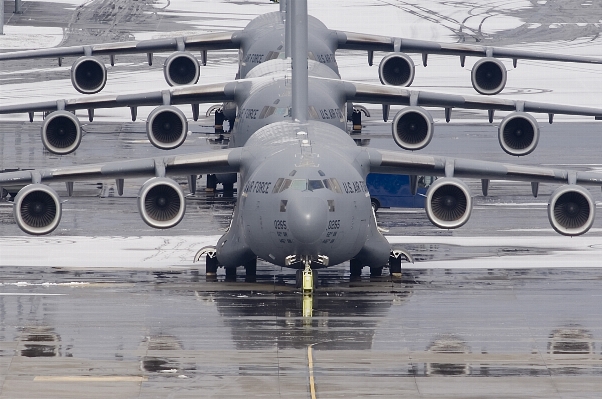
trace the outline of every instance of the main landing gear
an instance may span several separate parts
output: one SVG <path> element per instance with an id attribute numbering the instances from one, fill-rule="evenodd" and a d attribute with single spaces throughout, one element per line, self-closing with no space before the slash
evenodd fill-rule
<path id="1" fill-rule="evenodd" d="M 216 256 L 216 248 L 213 246 L 206 246 L 197 252 L 194 258 L 194 262 L 200 262 L 204 255 L 205 258 L 206 266 L 206 276 L 207 280 L 217 280 L 217 271 L 220 266 Z M 257 259 L 256 257 L 244 263 L 245 273 L 245 281 L 250 282 L 255 282 L 257 273 Z M 225 268 L 226 280 L 229 281 L 235 281 L 237 276 L 237 268 L 233 267 L 231 268 Z"/>
<path id="2" fill-rule="evenodd" d="M 406 250 L 401 248 L 396 248 L 391 251 L 388 263 L 388 267 L 392 278 L 401 278 L 402 270 L 402 258 L 407 260 L 409 262 L 414 263 L 414 259 L 410 253 Z M 364 266 L 361 261 L 354 259 L 350 259 L 350 279 L 359 279 L 361 275 Z M 383 273 L 383 266 L 370 266 L 370 277 L 381 277 Z"/>

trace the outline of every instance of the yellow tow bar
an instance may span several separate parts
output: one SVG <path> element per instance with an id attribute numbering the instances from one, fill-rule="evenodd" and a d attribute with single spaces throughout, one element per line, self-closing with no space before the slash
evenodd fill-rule
<path id="1" fill-rule="evenodd" d="M 302 279 L 302 283 L 303 295 L 307 294 L 311 295 L 313 293 L 314 289 L 314 283 L 313 272 L 309 265 L 310 264 L 307 264 L 303 272 Z"/>

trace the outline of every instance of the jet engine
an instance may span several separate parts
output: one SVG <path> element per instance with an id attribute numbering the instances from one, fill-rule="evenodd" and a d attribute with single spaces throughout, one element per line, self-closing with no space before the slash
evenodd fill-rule
<path id="1" fill-rule="evenodd" d="M 495 58 L 483 58 L 476 62 L 472 70 L 471 78 L 474 89 L 479 93 L 485 95 L 496 95 L 504 89 L 507 79 L 507 72 L 503 63 Z"/>
<path id="2" fill-rule="evenodd" d="M 548 214 L 549 220 L 554 230 L 563 235 L 572 236 L 584 234 L 590 229 L 594 221 L 595 213 L 595 203 L 592 196 L 588 190 L 582 187 L 573 185 L 566 185 L 560 187 L 553 192 L 548 203 Z"/>
<path id="3" fill-rule="evenodd" d="M 159 106 L 150 113 L 146 125 L 147 135 L 150 142 L 156 147 L 161 149 L 168 150 L 176 148 L 183 144 L 186 139 L 188 128 L 187 118 L 181 110 L 173 106 Z"/>
<path id="4" fill-rule="evenodd" d="M 169 56 L 164 63 L 164 75 L 167 83 L 171 86 L 175 86 L 193 84 L 197 83 L 200 76 L 200 65 L 197 59 L 190 52 L 177 52 Z"/>
<path id="5" fill-rule="evenodd" d="M 470 192 L 466 184 L 459 180 L 454 178 L 443 178 L 435 181 L 428 190 L 425 205 L 425 210 L 430 221 L 439 228 L 452 229 L 460 227 L 466 223 L 471 215 L 472 207 L 472 200 Z"/>
<path id="6" fill-rule="evenodd" d="M 41 135 L 43 144 L 49 152 L 59 155 L 69 154 L 77 149 L 81 141 L 82 137 L 81 125 L 77 117 L 73 113 L 62 110 L 53 112 L 46 117 L 41 128 Z"/>
<path id="7" fill-rule="evenodd" d="M 407 55 L 403 53 L 391 53 L 384 57 L 379 64 L 379 77 L 382 84 L 386 85 L 399 86 L 403 87 L 412 85 L 415 73 L 415 68 L 413 60 Z"/>
<path id="8" fill-rule="evenodd" d="M 153 228 L 166 229 L 176 226 L 182 219 L 184 215 L 186 206 L 184 195 L 179 185 L 171 179 L 162 177 L 164 178 L 153 178 L 147 181 L 140 189 L 137 202 L 140 215 L 144 222 Z"/>
<path id="9" fill-rule="evenodd" d="M 92 94 L 100 92 L 105 86 L 107 79 L 107 73 L 105 65 L 96 58 L 88 56 L 84 56 L 77 59 L 74 63 L 71 69 L 71 80 L 75 89 L 81 93 L 86 94 Z"/>
<path id="10" fill-rule="evenodd" d="M 48 186 L 41 184 L 29 184 L 19 191 L 15 199 L 13 211 L 15 220 L 19 228 L 26 233 L 34 235 L 42 235 L 47 234 L 55 230 L 59 223 L 61 218 L 62 210 L 59 197 L 55 191 Z"/>
<path id="11" fill-rule="evenodd" d="M 499 142 L 503 150 L 510 155 L 521 156 L 531 153 L 537 146 L 539 138 L 539 125 L 534 117 L 524 112 L 513 112 L 505 117 L 500 124 L 498 131 L 498 136 Z"/>
<path id="12" fill-rule="evenodd" d="M 434 128 L 434 122 L 431 115 L 427 111 L 420 107 L 415 106 L 411 106 L 403 109 L 397 113 L 392 122 L 392 131 L 393 137 L 397 145 L 402 148 L 408 150 L 418 150 L 427 146 L 430 142 L 433 136 Z"/>

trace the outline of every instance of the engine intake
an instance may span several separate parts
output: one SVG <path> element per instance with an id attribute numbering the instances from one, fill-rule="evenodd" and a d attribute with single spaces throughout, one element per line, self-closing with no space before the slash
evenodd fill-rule
<path id="1" fill-rule="evenodd" d="M 176 52 L 167 58 L 164 63 L 164 75 L 167 83 L 171 86 L 188 85 L 197 83 L 200 76 L 200 66 L 198 61 L 190 52 Z"/>
<path id="2" fill-rule="evenodd" d="M 435 181 L 428 190 L 425 205 L 425 210 L 430 221 L 437 227 L 447 229 L 452 229 L 460 227 L 466 223 L 471 215 L 472 207 L 472 200 L 470 192 L 467 186 L 460 180 L 453 178 L 443 178 Z"/>
<path id="3" fill-rule="evenodd" d="M 181 110 L 173 106 L 161 106 L 154 109 L 149 115 L 146 125 L 148 139 L 154 146 L 161 149 L 168 150 L 176 148 L 183 144 L 187 137 L 188 125 L 186 117 Z"/>
<path id="4" fill-rule="evenodd" d="M 507 78 L 507 72 L 503 63 L 497 59 L 493 58 L 483 58 L 476 62 L 472 70 L 471 78 L 474 89 L 479 93 L 485 95 L 493 95 L 497 94 L 503 90 L 506 84 Z"/>
<path id="5" fill-rule="evenodd" d="M 579 186 L 571 185 L 566 185 L 560 187 L 553 192 L 548 203 L 548 216 L 551 224 L 555 231 L 563 235 L 572 236 L 580 235 L 585 233 L 590 229 L 593 224 L 595 216 L 595 203 L 592 196 L 587 189 Z"/>
<path id="6" fill-rule="evenodd" d="M 138 195 L 138 206 L 139 212 L 144 222 L 153 228 L 164 229 L 170 228 L 176 226 L 182 219 L 184 215 L 186 206 L 184 195 L 179 185 L 171 179 L 167 178 L 152 178 L 145 183 L 141 188 Z"/>
<path id="7" fill-rule="evenodd" d="M 382 84 L 387 85 L 406 87 L 412 84 L 415 74 L 415 68 L 413 60 L 407 55 L 403 53 L 391 53 L 384 57 L 379 64 L 379 77 Z"/>
<path id="8" fill-rule="evenodd" d="M 500 145 L 505 152 L 511 155 L 518 156 L 528 155 L 535 149 L 538 143 L 540 131 L 538 123 L 534 117 L 524 112 L 513 112 L 505 117 L 502 121 L 498 129 L 498 137 Z"/>
<path id="9" fill-rule="evenodd" d="M 415 106 L 411 106 L 403 109 L 396 114 L 392 123 L 392 130 L 393 138 L 397 145 L 402 148 L 408 150 L 418 150 L 427 146 L 430 142 L 433 136 L 434 128 L 434 123 L 432 117 L 429 112 L 420 107 Z"/>
<path id="10" fill-rule="evenodd" d="M 64 111 L 54 111 L 46 117 L 41 128 L 41 135 L 43 144 L 49 152 L 59 155 L 66 155 L 76 150 L 81 143 L 82 135 L 81 126 L 79 120 L 72 112 Z"/>
<path id="11" fill-rule="evenodd" d="M 77 58 L 71 69 L 71 80 L 75 89 L 81 93 L 86 94 L 92 94 L 100 92 L 105 87 L 107 80 L 107 73 L 105 65 L 96 58 L 88 56 Z"/>
<path id="12" fill-rule="evenodd" d="M 29 184 L 19 191 L 15 199 L 13 211 L 15 220 L 19 228 L 27 234 L 36 235 L 42 235 L 47 234 L 55 230 L 60 221 L 62 213 L 62 209 L 59 197 L 55 191 L 48 186 L 41 184 Z"/>

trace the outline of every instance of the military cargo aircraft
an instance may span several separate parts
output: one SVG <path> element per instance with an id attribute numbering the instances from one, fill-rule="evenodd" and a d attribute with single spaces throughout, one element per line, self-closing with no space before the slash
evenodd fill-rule
<path id="1" fill-rule="evenodd" d="M 163 39 L 95 44 L 79 46 L 0 53 L 0 61 L 9 60 L 47 58 L 57 58 L 60 66 L 64 57 L 77 57 L 71 68 L 71 80 L 75 89 L 84 94 L 99 93 L 107 84 L 107 70 L 104 62 L 98 57 L 109 56 L 111 66 L 115 64 L 115 57 L 124 54 L 147 54 L 149 65 L 152 64 L 153 52 L 174 52 L 165 60 L 163 68 L 166 82 L 171 86 L 195 84 L 200 76 L 200 65 L 206 65 L 208 51 L 232 49 L 239 49 L 239 70 L 236 78 L 244 78 L 251 69 L 266 61 L 285 58 L 290 46 L 285 32 L 291 28 L 285 17 L 288 0 L 282 0 L 280 4 L 280 11 L 264 14 L 252 20 L 243 30 L 202 34 Z M 338 67 L 335 56 L 336 50 L 358 50 L 367 51 L 369 65 L 373 65 L 374 51 L 389 53 L 380 62 L 378 70 L 380 79 L 383 84 L 398 86 L 408 86 L 412 84 L 415 74 L 415 64 L 407 53 L 422 54 L 423 66 L 427 66 L 428 54 L 459 56 L 462 68 L 467 57 L 480 57 L 471 72 L 471 81 L 474 88 L 480 94 L 491 95 L 499 93 L 504 89 L 507 79 L 507 69 L 499 59 L 512 59 L 515 68 L 518 60 L 532 60 L 602 64 L 602 58 L 544 53 L 508 48 L 452 43 L 446 43 L 341 31 L 328 29 L 319 19 L 309 16 L 309 27 L 308 58 L 326 65 L 338 75 Z M 201 62 L 193 55 L 191 51 L 201 51 Z"/>
<path id="2" fill-rule="evenodd" d="M 490 179 L 496 179 L 531 182 L 534 196 L 540 182 L 563 184 L 550 195 L 548 210 L 549 222 L 558 233 L 569 236 L 585 234 L 594 222 L 595 204 L 590 192 L 581 185 L 602 185 L 602 174 L 423 155 L 361 147 L 336 123 L 329 123 L 328 119 L 312 118 L 312 107 L 338 107 L 349 98 L 374 99 L 379 102 L 385 98 L 403 97 L 403 89 L 356 84 L 327 77 L 309 76 L 308 70 L 318 73 L 324 67 L 307 59 L 307 2 L 301 0 L 293 2 L 294 33 L 291 65 L 281 60 L 271 60 L 263 66 L 272 73 L 225 83 L 177 88 L 167 91 L 119 96 L 94 96 L 83 99 L 14 107 L 12 111 L 29 112 L 55 107 L 66 116 L 73 109 L 161 104 L 160 109 L 168 109 L 173 104 L 241 98 L 240 123 L 257 120 L 262 113 L 264 122 L 236 147 L 203 153 L 179 155 L 96 164 L 13 172 L 0 174 L 0 185 L 28 184 L 18 194 L 14 202 L 14 216 L 17 224 L 25 233 L 39 235 L 51 233 L 59 224 L 61 217 L 61 203 L 56 191 L 44 183 L 108 179 L 115 178 L 123 184 L 124 178 L 151 177 L 140 189 L 137 202 L 141 218 L 151 227 L 163 229 L 177 225 L 184 218 L 186 203 L 181 187 L 167 176 L 213 173 L 236 173 L 240 175 L 240 188 L 230 227 L 213 248 L 201 248 L 194 259 L 206 258 L 207 274 L 214 274 L 219 266 L 224 266 L 227 275 L 235 275 L 237 266 L 244 266 L 249 277 L 255 276 L 258 257 L 273 264 L 298 269 L 298 283 L 314 268 L 321 268 L 349 261 L 352 275 L 357 275 L 363 266 L 370 266 L 373 274 L 378 274 L 387 263 L 393 273 L 401 273 L 401 256 L 411 257 L 402 248 L 393 248 L 378 230 L 365 180 L 369 172 L 440 176 L 429 188 L 426 199 L 426 214 L 434 225 L 446 229 L 460 228 L 470 217 L 472 206 L 471 192 L 460 177 L 482 179 L 484 195 Z M 170 120 L 157 122 L 157 132 L 169 132 Z M 71 130 L 57 128 L 57 138 L 71 136 Z M 267 117 L 268 112 L 282 116 L 273 120 Z M 280 107 L 291 113 L 275 112 Z"/>

